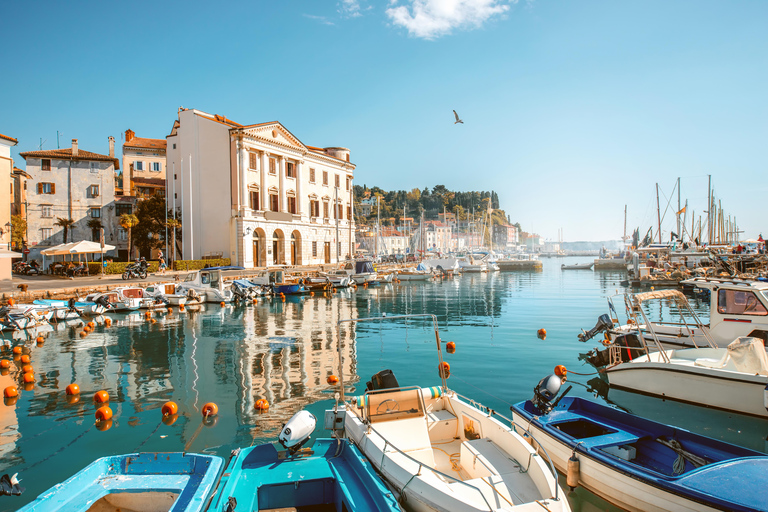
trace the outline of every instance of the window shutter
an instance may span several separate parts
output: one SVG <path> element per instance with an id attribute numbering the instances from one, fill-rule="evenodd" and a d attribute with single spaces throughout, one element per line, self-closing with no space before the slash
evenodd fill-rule
<path id="1" fill-rule="evenodd" d="M 51 183 L 51 194 L 55 194 L 55 183 Z"/>
<path id="2" fill-rule="evenodd" d="M 43 185 L 40 181 L 37 185 L 37 190 L 38 194 L 42 194 L 43 189 Z"/>

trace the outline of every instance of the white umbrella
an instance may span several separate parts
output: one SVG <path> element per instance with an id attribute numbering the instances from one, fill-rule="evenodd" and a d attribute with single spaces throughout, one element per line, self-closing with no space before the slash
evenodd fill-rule
<path id="1" fill-rule="evenodd" d="M 97 242 L 87 241 L 81 241 L 69 245 L 72 246 L 68 249 L 68 253 L 72 254 L 93 253 L 100 253 L 103 251 L 107 251 L 114 250 L 116 246 L 105 244 L 102 249 L 101 244 Z"/>

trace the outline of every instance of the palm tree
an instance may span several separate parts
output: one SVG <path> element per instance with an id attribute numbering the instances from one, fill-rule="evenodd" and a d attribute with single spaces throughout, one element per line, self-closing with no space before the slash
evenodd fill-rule
<path id="1" fill-rule="evenodd" d="M 131 261 L 132 248 L 131 229 L 139 223 L 139 220 L 136 215 L 126 213 L 121 215 L 119 220 L 120 224 L 123 228 L 127 230 L 128 234 L 128 261 Z"/>
<path id="2" fill-rule="evenodd" d="M 173 251 L 172 253 L 175 260 L 176 253 L 176 240 L 177 230 L 182 227 L 180 219 L 170 218 L 166 222 L 166 226 L 171 230 L 172 234 L 172 245 Z M 169 259 L 168 263 L 170 268 L 170 260 L 171 254 L 165 256 Z"/>
<path id="3" fill-rule="evenodd" d="M 96 242 L 100 242 L 100 230 L 102 227 L 102 223 L 98 219 L 92 218 L 87 223 L 87 227 L 91 229 L 92 233 L 92 241 Z"/>
<path id="4" fill-rule="evenodd" d="M 75 222 L 71 218 L 67 219 L 59 217 L 57 217 L 57 221 L 53 225 L 59 226 L 63 228 L 63 243 L 67 243 L 69 230 Z"/>

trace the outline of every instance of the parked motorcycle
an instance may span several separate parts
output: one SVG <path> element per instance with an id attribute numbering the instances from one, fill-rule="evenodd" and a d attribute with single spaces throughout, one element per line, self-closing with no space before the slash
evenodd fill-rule
<path id="1" fill-rule="evenodd" d="M 127 280 L 133 278 L 145 279 L 148 275 L 146 267 L 138 263 L 134 263 L 127 266 L 122 276 L 122 280 Z"/>

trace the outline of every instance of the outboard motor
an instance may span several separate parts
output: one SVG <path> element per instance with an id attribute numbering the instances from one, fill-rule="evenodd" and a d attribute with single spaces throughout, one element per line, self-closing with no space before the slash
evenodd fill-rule
<path id="1" fill-rule="evenodd" d="M 94 302 L 102 306 L 106 309 L 114 309 L 114 305 L 103 295 L 98 297 Z"/>
<path id="2" fill-rule="evenodd" d="M 310 438 L 316 426 L 316 418 L 308 411 L 302 410 L 293 415 L 283 427 L 278 437 L 278 440 L 282 446 L 288 450 L 291 455 L 296 453 Z"/>
<path id="3" fill-rule="evenodd" d="M 540 381 L 534 388 L 534 396 L 532 400 L 533 405 L 544 414 L 548 414 L 571 389 L 571 385 L 555 400 L 554 400 L 560 390 L 565 378 L 558 377 L 557 375 L 551 374 Z"/>
<path id="4" fill-rule="evenodd" d="M 367 382 L 366 389 L 370 391 L 395 388 L 400 388 L 399 384 L 392 370 L 385 369 L 372 376 L 371 381 Z"/>
<path id="5" fill-rule="evenodd" d="M 613 322 L 608 314 L 603 314 L 598 317 L 596 325 L 589 331 L 584 331 L 582 328 L 582 333 L 578 334 L 578 338 L 580 342 L 585 342 L 591 339 L 596 335 L 602 332 L 610 330 L 613 326 Z"/>

